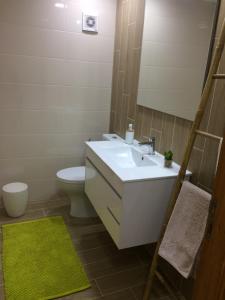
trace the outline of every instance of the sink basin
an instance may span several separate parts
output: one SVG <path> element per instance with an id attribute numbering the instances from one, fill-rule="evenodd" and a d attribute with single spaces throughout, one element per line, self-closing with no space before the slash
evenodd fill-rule
<path id="1" fill-rule="evenodd" d="M 158 179 L 175 178 L 179 172 L 180 166 L 174 162 L 171 168 L 164 168 L 164 156 L 155 151 L 155 155 L 150 155 L 146 154 L 146 149 L 145 149 L 137 143 L 130 145 L 125 144 L 123 140 L 119 141 L 98 141 L 86 142 L 87 148 L 87 152 L 91 151 L 93 153 L 99 157 L 104 164 L 112 170 L 115 175 L 119 177 L 122 182 L 143 181 L 143 180 Z M 192 175 L 188 170 L 186 175 Z M 90 156 L 92 155 L 90 152 Z"/>
<path id="2" fill-rule="evenodd" d="M 118 167 L 123 168 L 128 168 L 145 167 L 154 166 L 157 164 L 151 160 L 147 155 L 144 155 L 135 149 L 131 147 L 116 147 L 118 148 L 108 149 L 107 154 L 114 162 Z"/>

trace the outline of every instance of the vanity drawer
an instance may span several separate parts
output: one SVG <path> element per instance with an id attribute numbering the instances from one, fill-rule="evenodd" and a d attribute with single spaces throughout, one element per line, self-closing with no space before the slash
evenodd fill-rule
<path id="1" fill-rule="evenodd" d="M 102 176 L 108 181 L 109 181 L 114 190 L 116 190 L 118 194 L 119 194 L 121 198 L 123 194 L 123 188 L 124 186 L 122 182 L 107 165 L 96 155 L 93 150 L 88 147 L 86 149 L 86 154 L 87 158 L 97 169 Z"/>
<path id="2" fill-rule="evenodd" d="M 103 210 L 101 215 L 101 219 L 107 230 L 116 244 L 119 249 L 120 249 L 121 231 L 120 223 L 118 221 L 112 213 L 108 208 L 107 208 Z"/>
<path id="3" fill-rule="evenodd" d="M 86 159 L 86 164 L 85 187 L 85 192 L 98 214 L 106 228 L 110 234 L 112 238 L 118 247 L 119 249 L 120 237 L 120 233 L 121 229 L 120 227 L 120 223 L 122 216 L 122 203 L 120 198 L 105 179 L 88 159 Z"/>
<path id="4" fill-rule="evenodd" d="M 86 158 L 86 164 L 85 187 L 85 192 L 89 198 L 96 210 L 100 216 L 109 216 L 114 220 L 119 226 L 121 221 L 122 215 L 122 201 L 118 194 L 116 193 L 110 185 L 104 178 L 90 161 Z"/>

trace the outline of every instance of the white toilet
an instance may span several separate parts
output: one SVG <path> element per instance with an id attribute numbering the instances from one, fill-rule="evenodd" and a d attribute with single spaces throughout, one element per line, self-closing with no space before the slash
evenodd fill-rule
<path id="1" fill-rule="evenodd" d="M 92 205 L 84 193 L 85 171 L 84 165 L 79 167 L 74 167 L 65 169 L 58 171 L 56 175 L 59 185 L 60 189 L 61 189 L 67 194 L 70 199 L 71 203 L 70 215 L 74 217 L 83 218 L 94 217 L 98 217 Z"/>
<path id="2" fill-rule="evenodd" d="M 64 191 L 67 194 L 71 201 L 71 208 L 70 212 L 71 216 L 76 217 L 84 218 L 93 217 L 97 217 L 97 214 L 94 209 L 92 205 L 84 193 L 85 171 L 84 165 L 79 167 L 74 167 L 61 170 L 57 172 L 56 177 L 57 177 L 60 189 Z M 113 141 L 120 142 L 124 140 L 115 134 L 103 134 L 102 139 L 104 141 Z"/>

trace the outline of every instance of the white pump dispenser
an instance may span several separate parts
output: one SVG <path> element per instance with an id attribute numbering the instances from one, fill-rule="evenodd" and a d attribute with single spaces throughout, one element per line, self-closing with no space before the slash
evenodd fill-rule
<path id="1" fill-rule="evenodd" d="M 132 123 L 131 125 L 130 123 L 127 132 L 126 130 L 125 142 L 128 144 L 133 144 L 134 136 L 134 132 Z"/>

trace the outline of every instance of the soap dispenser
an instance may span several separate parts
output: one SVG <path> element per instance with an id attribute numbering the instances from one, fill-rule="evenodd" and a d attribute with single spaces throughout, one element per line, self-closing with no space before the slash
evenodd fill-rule
<path id="1" fill-rule="evenodd" d="M 126 132 L 125 141 L 127 144 L 133 144 L 134 137 L 134 133 L 133 126 L 132 124 L 129 124 L 128 129 Z"/>

